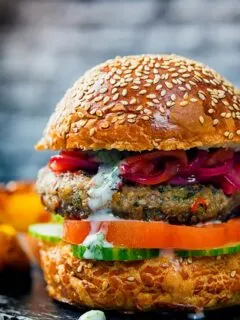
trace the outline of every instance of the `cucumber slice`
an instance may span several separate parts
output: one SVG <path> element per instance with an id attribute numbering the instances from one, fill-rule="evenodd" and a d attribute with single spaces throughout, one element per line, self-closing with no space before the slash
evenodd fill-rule
<path id="1" fill-rule="evenodd" d="M 74 256 L 80 259 L 105 260 L 103 261 L 132 261 L 149 259 L 161 256 L 161 250 L 164 256 L 164 250 L 152 249 L 130 249 L 126 248 L 106 247 L 96 246 L 90 250 L 87 246 L 81 245 L 72 245 L 72 252 Z M 176 256 L 185 258 L 192 257 L 217 256 L 221 255 L 232 254 L 240 252 L 240 244 L 220 248 L 216 248 L 204 250 L 175 250 Z"/>
<path id="2" fill-rule="evenodd" d="M 210 249 L 192 250 L 175 250 L 175 254 L 180 257 L 194 257 L 213 256 L 217 256 L 229 254 L 232 254 L 240 252 L 240 244 L 236 244 L 234 245 L 217 248 Z"/>
<path id="3" fill-rule="evenodd" d="M 132 261 L 150 259 L 159 256 L 159 249 L 132 249 L 124 248 L 108 247 L 96 246 L 93 248 L 89 249 L 89 247 L 82 245 L 72 245 L 72 252 L 74 256 L 80 259 L 105 260 L 103 261 Z"/>
<path id="4" fill-rule="evenodd" d="M 34 224 L 29 226 L 28 231 L 32 236 L 41 240 L 42 240 L 54 243 L 58 242 L 62 239 L 63 231 L 63 225 L 59 223 L 41 223 L 39 224 Z"/>
<path id="5" fill-rule="evenodd" d="M 53 214 L 55 213 L 51 214 L 51 223 L 63 223 L 64 221 L 64 217 L 58 214 Z"/>

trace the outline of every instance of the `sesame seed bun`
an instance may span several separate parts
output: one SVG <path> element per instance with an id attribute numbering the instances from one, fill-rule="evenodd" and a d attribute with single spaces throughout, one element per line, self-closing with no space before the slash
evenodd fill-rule
<path id="1" fill-rule="evenodd" d="M 65 95 L 59 103 L 46 128 L 42 139 L 36 146 L 37 150 L 48 149 L 72 149 L 77 148 L 86 150 L 107 149 L 113 149 L 135 151 L 158 149 L 166 150 L 187 149 L 194 147 L 237 146 L 240 141 L 240 97 L 233 85 L 211 69 L 197 62 L 186 58 L 173 55 L 143 55 L 135 56 L 118 57 L 107 61 L 86 72 Z"/>
<path id="2" fill-rule="evenodd" d="M 178 308 L 197 311 L 203 309 L 212 309 L 240 304 L 240 253 L 215 257 L 202 257 L 185 259 L 168 256 L 136 262 L 112 262 L 80 260 L 72 256 L 69 244 L 61 244 L 51 246 L 43 243 L 40 251 L 41 261 L 48 290 L 51 297 L 57 300 L 81 307 L 86 306 L 93 308 L 148 311 L 164 307 Z"/>

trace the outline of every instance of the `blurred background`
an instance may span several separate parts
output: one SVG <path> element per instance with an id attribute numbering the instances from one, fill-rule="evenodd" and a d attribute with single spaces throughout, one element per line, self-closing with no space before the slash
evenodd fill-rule
<path id="1" fill-rule="evenodd" d="M 119 1 L 101 0 L 78 1 L 70 0 L 0 0 L 0 181 L 7 181 L 11 179 L 31 179 L 36 177 L 37 170 L 47 162 L 50 152 L 34 152 L 33 145 L 39 138 L 49 116 L 53 111 L 55 105 L 64 93 L 85 70 L 106 59 L 119 55 L 146 53 L 175 53 L 188 56 L 206 63 L 224 75 L 236 85 L 240 87 L 240 0 L 123 0 Z"/>

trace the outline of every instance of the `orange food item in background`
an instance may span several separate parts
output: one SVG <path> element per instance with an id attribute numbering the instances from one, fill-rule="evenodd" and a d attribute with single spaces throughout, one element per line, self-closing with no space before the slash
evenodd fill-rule
<path id="1" fill-rule="evenodd" d="M 15 228 L 18 231 L 22 232 L 27 231 L 28 225 L 39 222 L 47 222 L 50 218 L 50 214 L 44 210 L 39 197 L 35 191 L 35 186 L 34 182 L 29 181 L 29 182 L 20 181 L 18 182 L 11 182 L 4 186 L 5 185 L 0 186 L 0 223 L 4 223 L 9 224 Z"/>

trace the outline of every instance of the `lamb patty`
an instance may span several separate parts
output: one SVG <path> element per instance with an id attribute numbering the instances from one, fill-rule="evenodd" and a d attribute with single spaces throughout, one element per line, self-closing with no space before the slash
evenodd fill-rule
<path id="1" fill-rule="evenodd" d="M 123 184 L 113 195 L 112 200 L 108 203 L 108 207 L 114 215 L 126 219 L 150 221 L 158 221 L 162 220 L 170 223 L 190 225 L 213 220 L 227 220 L 232 214 L 236 208 L 240 206 L 240 192 L 230 197 L 226 196 L 223 191 L 210 185 L 172 186 L 168 185 L 152 186 L 144 186 Z M 75 219 L 86 219 L 93 213 L 88 204 L 89 199 L 88 194 L 92 184 L 92 177 L 82 172 L 54 174 L 46 167 L 41 170 L 39 176 L 37 183 L 37 189 L 47 210 L 51 212 L 60 214 Z M 205 204 L 194 205 L 200 199 L 204 199 Z"/>

